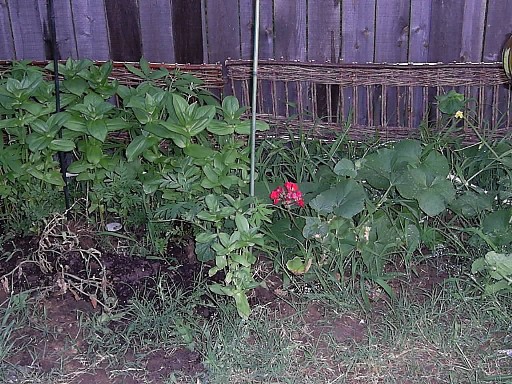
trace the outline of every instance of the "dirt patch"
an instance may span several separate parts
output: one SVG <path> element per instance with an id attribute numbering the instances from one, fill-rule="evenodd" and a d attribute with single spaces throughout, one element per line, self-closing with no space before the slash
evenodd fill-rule
<path id="1" fill-rule="evenodd" d="M 69 285 L 64 290 L 62 279 L 63 271 L 85 282 L 94 281 L 97 289 L 104 288 L 117 300 L 117 309 L 126 306 L 135 295 L 146 289 L 153 287 L 160 278 L 185 289 L 193 287 L 199 278 L 207 273 L 208 268 L 196 261 L 189 241 L 168 244 L 166 255 L 155 259 L 134 256 L 127 253 L 111 251 L 120 245 L 114 244 L 104 252 L 92 236 L 79 235 L 69 244 L 53 243 L 63 238 L 48 239 L 46 251 L 38 260 L 36 256 L 41 246 L 39 239 L 22 239 L 14 245 L 18 252 L 13 252 L 11 257 L 0 264 L 0 276 L 5 276 L 0 294 L 0 302 L 5 303 L 12 289 L 16 292 L 32 290 L 37 297 L 34 313 L 44 314 L 44 317 L 31 316 L 31 324 L 16 335 L 21 340 L 30 340 L 31 354 L 26 348 L 12 355 L 8 362 L 14 367 L 9 373 L 12 383 L 22 371 L 32 370 L 49 374 L 55 370 L 63 370 L 76 383 L 161 383 L 173 376 L 173 382 L 180 382 L 180 378 L 196 378 L 208 376 L 202 361 L 203 357 L 196 351 L 180 346 L 170 346 L 164 350 L 158 349 L 144 355 L 145 366 L 136 365 L 137 356 L 125 356 L 126 363 L 122 369 L 108 366 L 99 359 L 93 367 L 79 355 L 88 349 L 88 341 L 81 336 L 79 323 L 81 316 L 101 313 L 104 308 L 92 299 L 91 295 L 100 293 L 86 287 L 80 291 Z M 249 298 L 252 306 L 265 306 L 277 313 L 278 318 L 285 319 L 292 316 L 300 316 L 303 326 L 291 336 L 298 343 L 315 345 L 317 356 L 330 361 L 331 344 L 348 345 L 364 342 L 367 336 L 367 327 L 364 320 L 346 314 L 340 315 L 327 310 L 320 303 L 312 302 L 299 314 L 291 304 L 293 296 L 283 285 L 280 275 L 275 273 L 270 260 L 261 258 L 256 268 L 257 278 L 266 283 L 252 291 Z M 432 289 L 449 275 L 430 264 L 426 263 L 416 267 L 416 274 L 412 274 L 408 281 L 397 279 L 389 283 L 397 293 L 406 285 L 420 292 Z M 195 308 L 202 317 L 210 319 L 216 312 L 205 298 L 205 305 Z M 333 362 L 330 375 L 335 376 L 341 373 L 341 368 Z M 381 290 L 371 297 L 376 302 L 385 299 Z M 51 251 L 53 245 L 58 246 L 55 252 Z M 33 357 L 34 352 L 37 356 L 37 362 Z M 103 274 L 104 278 L 95 281 Z"/>

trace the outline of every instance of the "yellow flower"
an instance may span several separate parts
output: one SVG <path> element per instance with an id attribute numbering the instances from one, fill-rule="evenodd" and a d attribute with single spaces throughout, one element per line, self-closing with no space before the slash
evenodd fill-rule
<path id="1" fill-rule="evenodd" d="M 459 111 L 456 112 L 454 116 L 456 117 L 454 118 L 463 119 L 464 117 L 464 116 L 463 112 L 459 110 Z"/>

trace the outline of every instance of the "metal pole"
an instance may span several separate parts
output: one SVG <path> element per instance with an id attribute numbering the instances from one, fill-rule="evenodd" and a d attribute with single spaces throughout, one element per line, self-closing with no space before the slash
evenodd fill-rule
<path id="1" fill-rule="evenodd" d="M 47 9 L 49 28 L 51 39 L 52 56 L 54 68 L 54 74 L 55 94 L 56 108 L 55 113 L 60 112 L 60 87 L 58 63 L 58 55 L 56 38 L 55 15 L 53 3 L 53 0 L 47 0 Z M 65 184 L 63 189 L 66 209 L 68 211 L 70 207 L 70 197 L 66 174 L 65 154 L 59 150 L 58 155 L 62 176 Z M 59 137 L 62 137 L 62 131 L 59 132 Z"/>
<path id="2" fill-rule="evenodd" d="M 256 154 L 256 119 L 257 97 L 257 74 L 258 66 L 259 44 L 259 36 L 260 0 L 255 0 L 254 19 L 254 36 L 253 41 L 254 45 L 253 54 L 252 81 L 252 94 L 251 109 L 252 113 L 251 126 L 251 153 L 250 176 L 250 195 L 254 197 L 255 190 L 254 190 Z"/>

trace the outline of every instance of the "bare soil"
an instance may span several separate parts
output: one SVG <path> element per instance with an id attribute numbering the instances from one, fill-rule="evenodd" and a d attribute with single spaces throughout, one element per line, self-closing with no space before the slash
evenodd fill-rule
<path id="1" fill-rule="evenodd" d="M 92 370 L 87 361 L 80 361 L 79 355 L 88 349 L 88 341 L 81 335 L 78 320 L 83 314 L 100 313 L 102 308 L 87 296 L 68 289 L 64 292 L 58 281 L 58 272 L 45 274 L 37 263 L 26 264 L 19 268 L 20 263 L 39 248 L 38 239 L 17 239 L 16 244 L 18 251 L 9 260 L 0 262 L 0 277 L 18 268 L 17 272 L 11 276 L 10 284 L 18 291 L 33 290 L 34 295 L 40 295 L 36 301 L 40 313 L 44 313 L 47 318 L 33 321 L 37 326 L 37 321 L 45 322 L 40 327 L 34 326 L 25 329 L 17 335 L 30 342 L 31 348 L 21 351 L 10 358 L 8 362 L 18 369 L 34 370 L 49 373 L 57 369 L 72 375 L 74 383 L 159 383 L 173 373 L 182 374 L 197 379 L 197 383 L 204 383 L 201 378 L 208 376 L 199 353 L 181 346 L 170 346 L 165 350 L 153 350 L 147 358 L 146 371 L 150 373 L 141 382 L 136 373 L 129 370 L 112 372 L 117 368 L 107 366 L 99 357 Z M 165 258 L 157 259 L 142 258 L 123 253 L 105 252 L 101 254 L 101 263 L 105 268 L 108 283 L 118 300 L 118 306 L 125 306 L 136 292 L 155 281 L 155 277 L 163 277 L 184 288 L 192 287 L 199 275 L 206 270 L 193 256 L 189 242 L 170 244 Z M 365 322 L 349 315 L 333 316 L 318 303 L 312 302 L 303 314 L 304 330 L 292 336 L 297 340 L 318 339 L 317 355 L 328 349 L 321 336 L 329 333 L 339 344 L 363 342 L 367 334 Z M 271 272 L 264 275 L 267 288 L 260 287 L 254 290 L 250 298 L 252 305 L 265 305 L 273 308 L 284 318 L 293 314 L 294 308 L 287 303 L 290 299 L 282 285 L 281 276 Z M 418 266 L 418 277 L 407 283 L 408 287 L 414 287 L 419 290 L 429 290 L 448 276 L 437 268 L 425 264 Z M 59 261 L 61 267 L 76 275 L 83 273 L 83 261 L 79 252 L 70 252 L 66 258 Z M 197 309 L 201 316 L 209 319 L 212 315 L 212 308 L 206 307 Z M 0 290 L 0 302 L 5 304 L 8 296 L 5 288 Z M 341 367 L 333 366 L 329 374 L 333 376 L 339 375 Z M 399 293 L 402 282 L 397 280 L 391 285 Z M 373 298 L 377 301 L 383 293 L 376 289 Z M 125 367 L 137 357 L 127 355 Z M 13 370 L 11 383 L 17 382 Z M 38 361 L 34 361 L 33 351 L 36 351 Z M 84 248 L 94 244 L 80 244 Z M 49 334 L 48 329 L 57 331 Z M 47 287 L 43 292 L 40 287 Z"/>

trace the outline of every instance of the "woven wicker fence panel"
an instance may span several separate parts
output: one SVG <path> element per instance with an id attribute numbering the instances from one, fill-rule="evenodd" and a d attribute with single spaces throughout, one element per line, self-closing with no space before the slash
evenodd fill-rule
<path id="1" fill-rule="evenodd" d="M 225 84 L 222 72 L 222 65 L 218 64 L 169 64 L 151 63 L 150 66 L 153 69 L 166 68 L 172 77 L 176 71 L 188 73 L 198 78 L 203 81 L 203 87 L 212 91 L 220 92 L 223 88 Z M 139 84 L 145 80 L 134 75 L 127 69 L 125 64 L 130 64 L 137 67 L 138 63 L 113 62 L 113 69 L 110 78 L 118 80 L 120 84 L 128 86 L 134 86 Z M 0 61 L 0 74 L 7 72 L 12 67 L 12 62 L 8 61 Z M 49 61 L 35 61 L 30 64 L 42 67 L 48 65 Z M 160 79 L 155 82 L 161 86 L 165 86 L 165 79 Z M 94 65 L 101 65 L 105 63 L 97 61 Z"/>
<path id="2" fill-rule="evenodd" d="M 440 120 L 440 114 L 435 105 L 435 97 L 453 89 L 472 100 L 470 104 L 476 112 L 476 124 L 480 133 L 488 137 L 502 137 L 508 133 L 512 124 L 510 112 L 511 102 L 508 80 L 499 64 L 401 64 L 393 65 L 371 64 L 327 64 L 269 61 L 262 61 L 258 67 L 258 116 L 274 123 L 274 130 L 269 134 L 282 135 L 286 133 L 292 135 L 302 131 L 314 136 L 328 138 L 344 133 L 355 139 L 363 139 L 376 136 L 388 139 L 396 139 L 420 135 L 419 126 L 424 121 L 436 122 Z M 250 105 L 252 63 L 247 61 L 226 61 L 228 81 L 234 94 L 246 105 Z M 467 125 L 461 126 L 458 135 L 462 135 L 465 141 L 476 141 L 475 131 Z"/>

